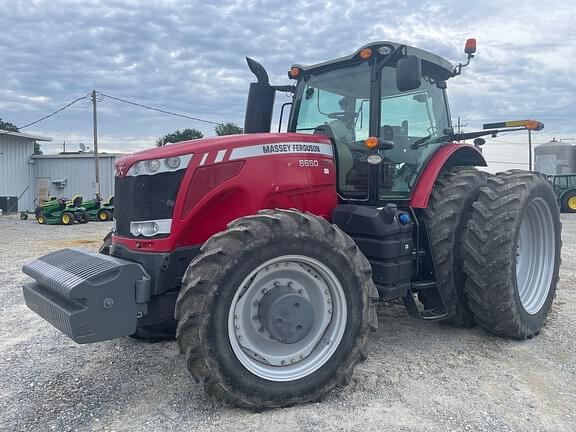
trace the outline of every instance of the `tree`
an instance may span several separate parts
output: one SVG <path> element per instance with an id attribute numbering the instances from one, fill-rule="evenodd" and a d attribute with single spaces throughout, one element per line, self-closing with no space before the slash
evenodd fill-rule
<path id="1" fill-rule="evenodd" d="M 215 132 L 217 136 L 232 135 L 237 134 L 241 134 L 243 133 L 243 129 L 238 126 L 234 123 L 221 123 L 215 127 Z"/>
<path id="2" fill-rule="evenodd" d="M 0 117 L 0 130 L 4 130 L 14 132 L 19 132 L 19 130 L 17 126 L 12 123 L 3 121 Z M 33 154 L 36 155 L 42 155 L 43 153 L 42 151 L 39 143 L 35 141 L 34 143 L 34 147 Z"/>
<path id="3" fill-rule="evenodd" d="M 19 132 L 19 130 L 17 126 L 12 123 L 3 121 L 0 117 L 0 129 L 14 132 Z"/>
<path id="4" fill-rule="evenodd" d="M 181 131 L 179 129 L 172 133 L 168 134 L 163 137 L 156 140 L 156 145 L 161 146 L 170 143 L 174 143 L 183 141 L 190 140 L 200 139 L 204 137 L 203 133 L 196 129 L 190 129 L 188 128 Z"/>

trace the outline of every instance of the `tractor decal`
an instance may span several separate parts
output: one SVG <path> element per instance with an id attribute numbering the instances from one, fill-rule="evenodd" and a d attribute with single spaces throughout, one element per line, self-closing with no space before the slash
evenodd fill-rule
<path id="1" fill-rule="evenodd" d="M 229 160 L 234 160 L 252 157 L 265 156 L 272 154 L 312 153 L 332 157 L 333 155 L 332 146 L 328 144 L 312 144 L 306 143 L 288 142 L 290 143 L 272 144 L 267 144 L 236 148 L 232 150 Z"/>

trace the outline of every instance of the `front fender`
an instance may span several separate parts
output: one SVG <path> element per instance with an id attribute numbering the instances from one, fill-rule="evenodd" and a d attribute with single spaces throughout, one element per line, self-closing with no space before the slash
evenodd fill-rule
<path id="1" fill-rule="evenodd" d="M 483 156 L 475 147 L 454 143 L 450 143 L 439 148 L 430 159 L 418 179 L 410 200 L 409 205 L 414 208 L 426 208 L 435 182 L 438 176 L 444 167 L 459 166 L 488 166 Z"/>

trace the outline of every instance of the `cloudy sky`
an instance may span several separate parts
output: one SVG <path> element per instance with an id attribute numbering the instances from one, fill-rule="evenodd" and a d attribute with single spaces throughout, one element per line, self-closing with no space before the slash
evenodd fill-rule
<path id="1" fill-rule="evenodd" d="M 278 0 L 212 1 L 138 1 L 134 0 L 72 1 L 0 1 L 0 59 L 0 118 L 22 126 L 95 89 L 105 94 L 218 122 L 243 123 L 247 87 L 252 78 L 243 60 L 246 55 L 256 58 L 268 68 L 273 84 L 287 84 L 286 72 L 292 63 L 314 63 L 350 53 L 371 40 L 392 40 L 428 49 L 456 63 L 464 59 L 463 46 L 466 37 L 478 38 L 478 55 L 462 75 L 448 82 L 454 120 L 460 115 L 466 131 L 481 128 L 482 122 L 534 118 L 545 122 L 545 129 L 533 138 L 537 144 L 553 138 L 576 138 L 576 8 L 572 0 L 557 0 L 553 2 L 492 0 L 474 1 L 415 1 L 313 0 L 287 2 Z M 102 150 L 127 152 L 152 146 L 156 138 L 179 128 L 194 127 L 211 136 L 214 126 L 144 110 L 104 98 L 99 104 L 99 131 Z M 91 110 L 87 98 L 60 114 L 25 130 L 54 138 L 54 142 L 44 145 L 44 152 L 59 152 L 65 139 L 69 150 L 76 150 L 80 141 L 91 147 Z M 518 133 L 488 141 L 484 151 L 490 161 L 505 161 L 494 169 L 514 167 L 527 162 L 526 133 Z"/>

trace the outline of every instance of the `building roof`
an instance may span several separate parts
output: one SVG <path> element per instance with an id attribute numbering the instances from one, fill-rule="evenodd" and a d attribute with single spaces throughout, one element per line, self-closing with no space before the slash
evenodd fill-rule
<path id="1" fill-rule="evenodd" d="M 30 134 L 19 132 L 9 131 L 0 129 L 0 135 L 7 135 L 21 138 L 34 140 L 37 141 L 44 141 L 48 142 L 53 140 L 49 137 L 45 137 L 37 135 Z"/>
<path id="2" fill-rule="evenodd" d="M 32 158 L 35 159 L 72 159 L 89 158 L 94 159 L 94 152 L 76 152 L 74 153 L 67 153 L 51 154 L 33 155 Z M 126 156 L 126 154 L 120 153 L 99 153 L 97 158 L 116 158 Z"/>

